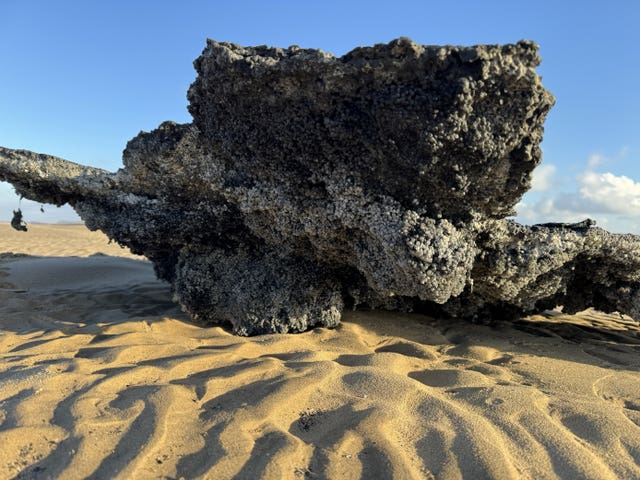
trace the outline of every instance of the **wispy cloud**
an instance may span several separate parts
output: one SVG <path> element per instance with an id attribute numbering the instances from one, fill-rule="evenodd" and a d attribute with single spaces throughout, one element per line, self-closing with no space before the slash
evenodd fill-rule
<path id="1" fill-rule="evenodd" d="M 592 154 L 589 158 L 587 164 L 587 168 L 588 170 L 592 170 L 594 169 L 605 161 L 605 157 L 603 155 L 599 154 L 595 153 L 597 154 Z"/>

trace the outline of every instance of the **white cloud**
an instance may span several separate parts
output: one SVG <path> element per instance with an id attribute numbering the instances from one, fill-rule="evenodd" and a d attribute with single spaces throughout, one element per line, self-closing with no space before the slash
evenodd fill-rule
<path id="1" fill-rule="evenodd" d="M 527 224 L 551 222 L 575 222 L 588 218 L 595 219 L 600 226 L 615 232 L 628 233 L 640 233 L 640 183 L 626 176 L 622 176 L 609 172 L 598 172 L 594 169 L 607 160 L 603 155 L 594 154 L 589 157 L 585 171 L 576 177 L 577 187 L 573 192 L 554 192 L 540 186 L 548 186 L 555 171 L 538 174 L 539 182 L 537 192 L 545 191 L 549 192 L 542 199 L 532 187 L 533 195 L 527 194 L 515 208 L 518 213 L 516 219 Z M 534 170 L 533 180 L 535 185 L 536 174 Z M 530 201 L 529 197 L 538 198 Z"/>
<path id="2" fill-rule="evenodd" d="M 617 176 L 609 172 L 603 173 L 597 173 L 592 171 L 588 171 L 579 176 L 578 180 L 579 184 L 579 195 L 582 199 L 587 201 L 593 211 L 598 211 L 608 213 L 613 213 L 627 215 L 640 215 L 640 184 L 625 176 Z"/>
<path id="3" fill-rule="evenodd" d="M 553 184 L 553 178 L 555 174 L 556 170 L 556 166 L 550 164 L 548 165 L 542 165 L 538 167 L 532 172 L 531 187 L 531 191 L 533 192 L 550 190 Z"/>

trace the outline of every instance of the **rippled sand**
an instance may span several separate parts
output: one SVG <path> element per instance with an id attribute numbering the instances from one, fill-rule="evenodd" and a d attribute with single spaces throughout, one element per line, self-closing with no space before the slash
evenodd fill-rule
<path id="1" fill-rule="evenodd" d="M 204 328 L 193 325 L 172 301 L 168 286 L 155 280 L 151 266 L 81 226 L 37 226 L 25 234 L 12 231 L 0 224 L 0 252 L 29 253 L 41 257 L 1 256 L 0 270 L 0 478 L 208 478 L 212 479 L 349 478 L 499 478 L 640 478 L 640 327 L 628 318 L 589 311 L 573 316 L 556 313 L 488 326 L 383 312 L 350 312 L 337 330 L 317 329 L 300 335 L 270 335 L 248 338 L 235 337 L 222 327 Z M 88 255 L 98 252 L 121 256 Z"/>

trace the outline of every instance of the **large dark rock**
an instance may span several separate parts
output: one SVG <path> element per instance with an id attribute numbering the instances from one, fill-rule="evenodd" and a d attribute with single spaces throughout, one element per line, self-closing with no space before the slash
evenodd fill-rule
<path id="1" fill-rule="evenodd" d="M 536 45 L 530 42 L 502 46 L 440 47 L 417 45 L 405 38 L 387 44 L 358 48 L 339 58 L 318 50 L 241 46 L 211 41 L 194 64 L 199 75 L 188 92 L 193 123 L 184 125 L 166 122 L 150 133 L 143 132 L 129 142 L 123 154 L 124 168 L 114 174 L 49 156 L 0 148 L 0 179 L 12 182 L 20 195 L 43 202 L 72 205 L 91 229 L 98 229 L 154 262 L 158 276 L 172 283 L 176 298 L 194 319 L 206 322 L 228 321 L 238 334 L 302 331 L 314 325 L 336 326 L 345 306 L 420 310 L 435 314 L 476 318 L 519 315 L 561 305 L 570 312 L 590 307 L 638 315 L 640 306 L 640 243 L 636 237 L 609 234 L 589 225 L 524 227 L 505 219 L 529 186 L 530 174 L 539 162 L 544 117 L 554 102 L 533 69 L 540 63 Z"/>

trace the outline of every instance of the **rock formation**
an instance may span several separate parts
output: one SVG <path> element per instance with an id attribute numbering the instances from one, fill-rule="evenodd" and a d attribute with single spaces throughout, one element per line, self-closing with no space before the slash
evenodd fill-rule
<path id="1" fill-rule="evenodd" d="M 506 219 L 530 184 L 530 174 L 539 162 L 544 118 L 554 101 L 534 71 L 540 60 L 534 43 L 464 47 L 420 46 L 403 37 L 388 44 L 357 48 L 340 58 L 316 49 L 248 47 L 210 41 L 195 64 L 198 75 L 188 92 L 193 123 L 181 125 L 167 121 L 151 132 L 142 132 L 128 143 L 123 155 L 124 168 L 114 173 L 23 150 L 0 149 L 0 179 L 13 183 L 18 194 L 42 202 L 72 205 L 91 230 L 99 229 L 119 243 L 152 260 L 158 276 L 172 284 L 176 298 L 197 322 L 230 322 L 235 332 L 242 335 L 303 331 L 315 325 L 335 327 L 344 308 L 364 307 L 408 310 L 476 319 L 517 316 L 561 305 L 571 313 L 588 307 L 640 316 L 640 241 L 635 236 L 610 234 L 590 224 L 523 226 Z"/>

